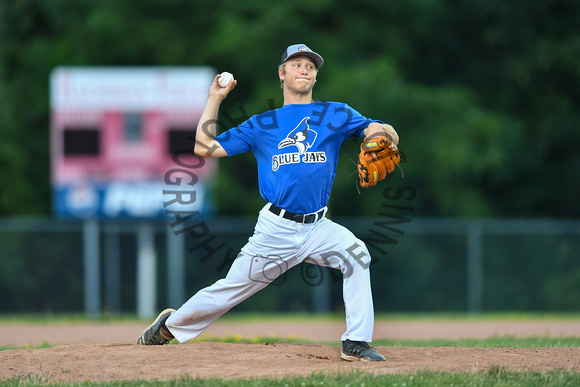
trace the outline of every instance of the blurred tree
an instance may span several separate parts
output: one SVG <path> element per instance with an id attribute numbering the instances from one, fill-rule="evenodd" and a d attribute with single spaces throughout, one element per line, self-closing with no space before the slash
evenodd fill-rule
<path id="1" fill-rule="evenodd" d="M 416 0 L 388 3 L 370 0 L 317 1 L 291 0 L 279 4 L 259 0 L 210 2 L 206 0 L 102 0 L 97 3 L 89 0 L 17 0 L 0 4 L 0 215 L 50 214 L 48 77 L 56 66 L 210 65 L 218 71 L 232 71 L 240 83 L 221 108 L 224 121 L 232 123 L 282 103 L 276 69 L 283 47 L 300 41 L 308 44 L 323 55 L 328 63 L 320 71 L 314 97 L 323 100 L 340 100 L 350 104 L 364 115 L 391 123 L 401 133 L 401 147 L 406 156 L 404 180 L 394 176 L 388 184 L 411 184 L 417 191 L 417 212 L 423 215 L 466 216 L 580 216 L 580 207 L 576 203 L 580 182 L 576 175 L 580 160 L 575 148 L 579 142 L 580 39 L 576 29 L 580 22 L 580 3 L 569 0 L 538 0 L 532 4 L 500 1 Z M 217 212 L 232 214 L 254 214 L 261 204 L 257 189 L 255 162 L 250 154 L 221 162 L 216 192 Z M 362 214 L 373 211 L 356 199 L 352 162 L 358 149 L 356 142 L 346 142 L 331 200 L 336 214 Z M 381 189 L 363 191 L 365 200 L 381 201 Z"/>
<path id="2" fill-rule="evenodd" d="M 580 179 L 574 177 L 580 165 L 580 157 L 573 144 L 580 143 L 580 113 L 577 108 L 580 97 L 580 36 L 577 31 L 580 20 L 580 3 L 566 0 L 543 0 L 530 3 L 494 1 L 448 1 L 433 18 L 426 20 L 434 33 L 427 35 L 416 35 L 414 46 L 420 49 L 401 67 L 407 78 L 429 86 L 461 85 L 477 96 L 479 106 L 511 119 L 516 125 L 506 126 L 498 141 L 514 141 L 509 145 L 496 145 L 504 148 L 506 158 L 501 173 L 490 172 L 479 181 L 479 193 L 493 202 L 496 215 L 578 217 L 580 210 L 575 198 L 580 191 Z"/>

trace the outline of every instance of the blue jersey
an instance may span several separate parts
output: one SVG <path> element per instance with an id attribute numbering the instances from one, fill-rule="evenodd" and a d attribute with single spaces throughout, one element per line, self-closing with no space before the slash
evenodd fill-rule
<path id="1" fill-rule="evenodd" d="M 230 156 L 252 150 L 257 162 L 260 195 L 266 200 L 288 211 L 304 214 L 314 212 L 326 206 L 335 176 L 340 146 L 347 137 L 363 137 L 364 129 L 373 121 L 363 116 L 346 104 L 333 102 L 318 102 L 310 104 L 287 105 L 252 117 L 243 123 L 223 133 L 216 138 Z"/>

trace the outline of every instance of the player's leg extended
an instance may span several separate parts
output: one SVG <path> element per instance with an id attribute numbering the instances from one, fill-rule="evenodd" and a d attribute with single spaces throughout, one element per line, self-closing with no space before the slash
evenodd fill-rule
<path id="1" fill-rule="evenodd" d="M 180 343 L 184 343 L 196 337 L 202 333 L 217 319 L 233 307 L 267 286 L 280 272 L 274 272 L 274 267 L 261 268 L 252 262 L 253 257 L 240 254 L 233 263 L 226 277 L 199 291 L 167 319 L 166 325 L 170 332 Z M 267 271 L 262 274 L 262 270 Z"/>
<path id="2" fill-rule="evenodd" d="M 294 230 L 278 223 L 279 219 L 268 212 L 262 211 L 258 219 L 255 232 L 233 263 L 226 277 L 218 281 L 212 285 L 199 291 L 167 319 L 166 326 L 177 340 L 182 343 L 186 342 L 198 336 L 211 324 L 234 306 L 240 303 L 282 276 L 289 269 L 288 258 L 294 256 L 296 250 L 293 238 Z"/>
<path id="3" fill-rule="evenodd" d="M 374 323 L 374 312 L 369 269 L 371 257 L 365 244 L 344 227 L 325 218 L 317 224 L 315 229 L 316 237 L 308 239 L 308 243 L 303 246 L 303 254 L 309 254 L 305 261 L 340 270 L 343 275 L 343 297 L 345 305 L 347 331 L 342 335 L 342 341 L 346 340 L 370 342 L 372 338 Z"/>

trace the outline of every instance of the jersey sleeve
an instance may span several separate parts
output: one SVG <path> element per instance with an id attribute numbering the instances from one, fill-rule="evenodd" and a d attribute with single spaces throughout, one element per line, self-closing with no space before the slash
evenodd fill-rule
<path id="1" fill-rule="evenodd" d="M 353 137 L 364 137 L 364 130 L 373 122 L 383 123 L 382 121 L 370 119 L 362 115 L 356 110 L 347 104 L 343 104 L 340 110 L 342 110 L 341 114 L 338 115 L 342 117 L 339 119 L 344 121 L 344 136 L 348 138 Z"/>
<path id="2" fill-rule="evenodd" d="M 254 127 L 249 120 L 224 132 L 215 138 L 229 155 L 227 156 L 231 156 L 253 150 L 254 146 Z"/>

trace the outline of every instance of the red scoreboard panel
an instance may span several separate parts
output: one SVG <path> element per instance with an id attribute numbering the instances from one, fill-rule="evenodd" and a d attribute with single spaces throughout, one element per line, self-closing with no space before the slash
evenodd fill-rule
<path id="1" fill-rule="evenodd" d="M 207 91 L 215 75 L 214 69 L 207 67 L 156 67 L 152 68 L 60 67 L 51 73 L 51 142 L 53 205 L 56 214 L 63 217 L 88 218 L 154 218 L 164 216 L 164 190 L 195 189 L 195 202 L 188 204 L 191 210 L 201 210 L 206 204 L 207 181 L 217 165 L 212 159 L 199 160 L 192 155 L 193 141 L 187 136 L 193 136 L 207 98 Z M 197 184 L 186 188 L 167 183 L 168 171 L 183 170 L 182 179 L 192 182 L 194 175 Z M 176 172 L 170 178 L 173 182 L 180 173 Z"/>

